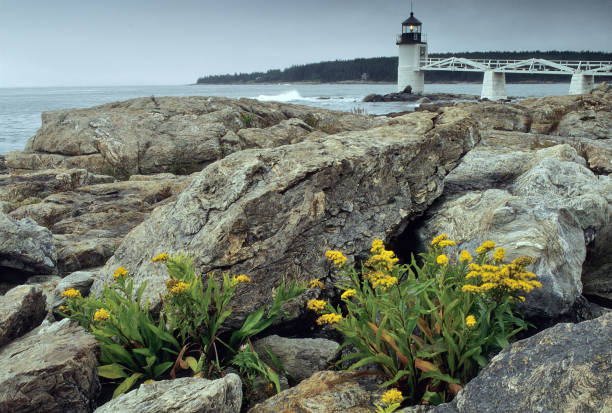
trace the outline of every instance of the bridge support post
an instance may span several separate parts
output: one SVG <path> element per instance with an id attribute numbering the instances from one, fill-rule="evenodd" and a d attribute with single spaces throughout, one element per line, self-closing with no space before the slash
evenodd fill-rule
<path id="1" fill-rule="evenodd" d="M 496 72 L 489 70 L 484 72 L 481 99 L 486 99 L 494 101 L 499 100 L 503 100 L 507 99 L 507 96 L 505 86 L 505 73 L 501 72 Z"/>
<path id="2" fill-rule="evenodd" d="M 407 67 L 398 67 L 398 92 L 402 92 L 407 86 L 411 86 L 412 90 L 412 94 L 420 95 L 424 93 L 424 71 L 413 70 L 415 68 Z"/>
<path id="3" fill-rule="evenodd" d="M 571 95 L 584 94 L 588 94 L 594 87 L 594 75 L 589 75 L 581 73 L 574 73 L 572 76 L 570 85 L 569 94 Z"/>

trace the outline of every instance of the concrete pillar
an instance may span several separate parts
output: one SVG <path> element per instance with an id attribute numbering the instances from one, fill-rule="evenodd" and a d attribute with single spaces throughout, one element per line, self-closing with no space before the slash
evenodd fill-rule
<path id="1" fill-rule="evenodd" d="M 403 91 L 409 84 L 412 88 L 412 94 L 420 95 L 424 93 L 424 71 L 417 71 L 412 68 L 400 67 L 398 69 L 398 92 Z"/>
<path id="2" fill-rule="evenodd" d="M 490 70 L 484 72 L 482 89 L 481 98 L 484 99 L 485 98 L 494 101 L 499 100 L 503 100 L 507 99 L 507 96 L 505 86 L 505 73 L 501 72 L 495 72 Z"/>
<path id="3" fill-rule="evenodd" d="M 570 85 L 569 94 L 571 95 L 584 94 L 588 94 L 594 87 L 594 75 L 588 75 L 581 73 L 574 73 L 572 76 Z"/>

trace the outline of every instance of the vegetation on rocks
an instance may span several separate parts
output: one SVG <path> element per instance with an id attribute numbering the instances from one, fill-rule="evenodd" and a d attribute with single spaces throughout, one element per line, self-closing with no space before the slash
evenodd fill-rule
<path id="1" fill-rule="evenodd" d="M 516 304 L 524 300 L 524 295 L 542 286 L 526 268 L 533 261 L 528 257 L 521 257 L 504 264 L 505 250 L 488 241 L 477 248 L 475 258 L 464 249 L 452 263 L 446 250 L 456 244 L 443 234 L 434 238 L 428 251 L 420 255 L 423 263 L 419 264 L 413 256 L 411 264 L 400 265 L 394 252 L 386 249 L 382 241 L 378 239 L 373 242 L 369 257 L 358 272 L 340 251 L 328 251 L 325 256 L 341 269 L 342 278 L 338 285 L 343 291 L 340 304 L 335 306 L 322 300 L 311 299 L 307 307 L 319 315 L 317 323 L 321 325 L 333 325 L 345 338 L 344 346 L 356 349 L 343 358 L 340 363 L 351 361 L 350 371 L 374 363 L 378 367 L 374 373 L 385 377 L 384 387 L 393 386 L 397 392 L 381 401 L 388 407 L 400 403 L 402 393 L 408 401 L 429 404 L 437 404 L 450 401 L 467 382 L 474 377 L 495 353 L 509 345 L 509 340 L 528 325 L 521 316 Z"/>

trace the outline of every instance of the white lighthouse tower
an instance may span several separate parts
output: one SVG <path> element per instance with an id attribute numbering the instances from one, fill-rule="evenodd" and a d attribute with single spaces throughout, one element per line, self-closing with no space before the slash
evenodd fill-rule
<path id="1" fill-rule="evenodd" d="M 411 86 L 413 94 L 422 94 L 424 91 L 424 71 L 419 70 L 421 59 L 427 59 L 427 43 L 422 40 L 422 23 L 414 16 L 411 10 L 410 17 L 402 23 L 402 33 L 398 35 L 396 44 L 398 45 L 399 49 L 398 78 L 398 92 L 403 91 L 407 86 Z"/>

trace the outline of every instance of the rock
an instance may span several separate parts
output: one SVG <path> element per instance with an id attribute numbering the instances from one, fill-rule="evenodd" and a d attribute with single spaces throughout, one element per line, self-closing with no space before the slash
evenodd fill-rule
<path id="1" fill-rule="evenodd" d="M 583 266 L 582 272 L 583 294 L 592 300 L 606 305 L 612 308 L 612 258 L 610 255 L 610 246 L 612 243 L 612 222 L 609 222 L 604 230 L 598 232 L 591 243 L 587 246 L 587 257 Z"/>
<path id="2" fill-rule="evenodd" d="M 54 308 L 60 305 L 65 299 L 60 295 L 68 289 L 75 289 L 80 291 L 82 296 L 86 297 L 89 293 L 90 288 L 99 269 L 94 269 L 89 271 L 77 271 L 72 273 L 65 277 L 58 283 L 53 292 L 53 298 L 51 301 L 53 309 Z"/>
<path id="3" fill-rule="evenodd" d="M 65 319 L 59 322 L 39 327 L 0 349 L 0 411 L 19 413 L 31 412 L 48 413 L 71 413 L 90 412 L 100 387 L 97 372 L 97 354 L 99 350 L 96 340 L 74 321 Z"/>
<path id="4" fill-rule="evenodd" d="M 247 128 L 239 130 L 237 134 L 240 139 L 240 145 L 242 149 L 253 148 L 270 148 L 282 145 L 300 142 L 310 133 L 315 129 L 299 119 L 292 118 L 292 119 L 282 121 L 276 125 L 266 128 Z"/>
<path id="5" fill-rule="evenodd" d="M 451 403 L 430 409 L 430 413 L 507 412 L 608 412 L 612 404 L 612 326 L 612 312 L 597 319 L 576 324 L 558 324 L 531 337 L 512 344 L 492 359 L 490 363 L 471 381 L 464 388 Z"/>
<path id="6" fill-rule="evenodd" d="M 24 151 L 14 151 L 7 154 L 7 165 L 13 172 L 47 168 L 84 168 L 91 172 L 109 174 L 123 178 L 136 174 L 150 174 L 164 172 L 183 174 L 201 170 L 205 166 L 231 153 L 243 149 L 236 133 L 245 128 L 268 128 L 292 118 L 298 118 L 307 123 L 308 119 L 319 119 L 321 126 L 325 125 L 337 132 L 348 130 L 369 128 L 382 121 L 364 116 L 328 111 L 310 107 L 243 99 L 237 100 L 219 97 L 195 97 L 141 98 L 107 104 L 87 109 L 73 109 L 45 112 L 42 116 L 42 125 L 36 135 L 29 140 Z"/>
<path id="7" fill-rule="evenodd" d="M 98 292 L 117 266 L 124 266 L 133 272 L 137 284 L 147 281 L 145 297 L 153 303 L 159 302 L 159 294 L 165 294 L 166 267 L 151 262 L 151 258 L 161 252 L 175 253 L 183 251 L 192 255 L 197 272 L 202 273 L 217 270 L 248 274 L 254 280 L 250 286 L 239 289 L 234 315 L 240 319 L 270 299 L 270 293 L 285 275 L 302 281 L 323 276 L 331 270 L 323 252 L 329 249 L 340 249 L 351 258 L 369 250 L 372 239 L 379 237 L 385 239 L 401 232 L 410 219 L 424 210 L 442 191 L 441 183 L 445 174 L 455 166 L 459 159 L 479 138 L 470 119 L 463 118 L 437 124 L 425 134 L 415 133 L 405 118 L 394 125 L 357 132 L 349 132 L 265 150 L 245 150 L 228 156 L 204 169 L 173 203 L 157 208 L 149 219 L 129 233 L 94 283 L 92 290 Z M 429 114 L 415 114 L 420 120 Z"/>
<path id="8" fill-rule="evenodd" d="M 4 156 L 2 155 L 0 155 L 0 175 L 2 174 L 6 174 L 8 173 L 8 169 L 6 166 L 6 161 Z"/>
<path id="9" fill-rule="evenodd" d="M 36 224 L 36 222 L 29 218 L 24 218 L 18 221 L 1 212 L 0 215 L 0 267 L 5 267 L 17 270 L 24 273 L 39 274 L 49 274 L 54 271 L 57 259 L 57 253 L 49 230 Z"/>
<path id="10" fill-rule="evenodd" d="M 242 384 L 240 378 L 235 374 L 229 374 L 222 378 L 215 380 L 208 380 L 200 378 L 182 378 L 152 382 L 143 384 L 137 389 L 121 395 L 96 409 L 94 413 L 138 413 L 142 412 L 153 413 L 179 412 L 184 413 L 235 413 L 240 412 L 242 401 Z"/>
<path id="11" fill-rule="evenodd" d="M 335 357 L 339 348 L 339 344 L 330 340 L 319 338 L 316 339 L 306 338 L 301 339 L 280 337 L 276 335 L 272 335 L 256 341 L 253 344 L 255 350 L 258 354 L 265 362 L 272 366 L 274 365 L 271 360 L 267 352 L 268 351 L 272 352 L 278 359 L 286 370 L 287 374 L 297 381 L 301 381 L 311 376 L 316 372 L 325 369 Z"/>
<path id="12" fill-rule="evenodd" d="M 380 398 L 381 391 L 376 386 L 359 379 L 353 378 L 351 373 L 328 371 L 322 371 L 316 373 L 296 386 L 284 391 L 253 407 L 248 412 L 253 413 L 301 412 L 306 413 L 371 413 L 374 409 L 374 402 Z"/>
<path id="13" fill-rule="evenodd" d="M 367 95 L 363 100 L 363 102 L 389 102 L 402 101 L 422 103 L 421 99 L 428 99 L 428 101 L 442 101 L 465 100 L 477 100 L 479 96 L 460 94 L 438 93 L 421 95 L 413 94 L 411 90 L 407 92 L 405 90 L 398 93 L 392 93 L 383 95 L 373 94 Z"/>
<path id="14" fill-rule="evenodd" d="M 72 191 L 81 186 L 112 182 L 114 178 L 103 175 L 97 175 L 89 173 L 84 169 L 56 169 L 52 170 L 43 170 L 19 175 L 13 174 L 0 176 L 0 200 L 8 202 L 12 210 L 20 206 L 35 203 L 52 194 L 60 192 Z"/>
<path id="15" fill-rule="evenodd" d="M 55 317 L 53 314 L 53 304 L 55 300 L 55 289 L 62 279 L 60 276 L 54 275 L 40 275 L 29 277 L 26 282 L 27 285 L 31 285 L 41 289 L 44 297 L 44 302 L 46 309 L 46 315 L 45 320 L 52 322 L 56 321 Z"/>
<path id="16" fill-rule="evenodd" d="M 525 254 L 536 259 L 531 269 L 543 284 L 542 289 L 532 291 L 527 297 L 524 310 L 530 315 L 553 318 L 569 311 L 582 292 L 581 274 L 586 255 L 586 245 L 596 237 L 608 233 L 612 215 L 612 180 L 606 176 L 596 176 L 586 168 L 584 160 L 567 144 L 531 151 L 502 140 L 500 144 L 490 135 L 481 144 L 464 157 L 463 161 L 446 179 L 444 196 L 427 214 L 426 222 L 420 231 L 420 239 L 424 242 L 438 233 L 446 233 L 458 243 L 457 249 L 468 249 L 472 251 L 483 241 L 489 239 L 506 248 L 508 260 Z"/>
<path id="17" fill-rule="evenodd" d="M 46 313 L 45 304 L 45 298 L 40 288 L 30 285 L 22 285 L 9 290 L 4 296 L 0 296 L 0 347 L 38 326 L 42 321 Z"/>
<path id="18" fill-rule="evenodd" d="M 57 265 L 61 273 L 68 273 L 86 268 L 102 266 L 114 252 L 124 235 L 146 218 L 155 207 L 171 201 L 193 177 L 189 176 L 177 176 L 170 174 L 144 176 L 136 175 L 127 181 L 81 186 L 71 191 L 56 193 L 48 196 L 38 203 L 19 207 L 10 214 L 14 218 L 30 217 L 51 230 L 57 251 Z"/>
<path id="19" fill-rule="evenodd" d="M 431 99 L 427 97 L 423 97 L 418 100 L 417 101 L 418 104 L 429 103 L 431 102 Z"/>

